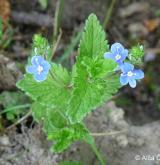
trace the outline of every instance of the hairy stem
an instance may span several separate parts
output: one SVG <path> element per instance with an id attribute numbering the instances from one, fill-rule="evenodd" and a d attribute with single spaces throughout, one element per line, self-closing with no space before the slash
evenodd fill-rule
<path id="1" fill-rule="evenodd" d="M 97 148 L 95 143 L 91 145 L 92 149 L 97 157 L 101 165 L 106 165 L 100 153 Z"/>
<path id="2" fill-rule="evenodd" d="M 97 157 L 98 161 L 99 159 L 100 165 L 106 165 L 106 164 L 101 155 L 97 148 L 97 147 L 93 138 L 90 134 L 85 140 L 91 147 L 93 151 Z"/>

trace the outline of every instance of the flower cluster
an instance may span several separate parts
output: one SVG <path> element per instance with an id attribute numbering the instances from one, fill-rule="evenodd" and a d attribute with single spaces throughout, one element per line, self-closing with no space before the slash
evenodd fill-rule
<path id="1" fill-rule="evenodd" d="M 31 66 L 27 66 L 26 69 L 27 72 L 34 75 L 34 79 L 38 82 L 42 82 L 42 81 L 46 80 L 49 70 L 51 66 L 48 61 L 44 60 L 45 59 L 41 56 L 33 56 L 31 60 L 32 65 Z"/>
<path id="2" fill-rule="evenodd" d="M 123 61 L 127 58 L 128 54 L 128 50 L 123 47 L 120 43 L 114 43 L 111 47 L 111 52 L 107 52 L 104 54 L 104 58 L 108 59 L 108 58 L 112 59 L 118 64 L 119 68 L 122 72 L 120 77 L 120 81 L 121 85 L 125 85 L 129 83 L 129 85 L 133 88 L 137 87 L 136 86 L 136 80 L 138 80 L 144 78 L 144 72 L 142 70 L 138 69 L 134 69 L 134 66 L 131 64 L 127 62 L 125 62 Z"/>

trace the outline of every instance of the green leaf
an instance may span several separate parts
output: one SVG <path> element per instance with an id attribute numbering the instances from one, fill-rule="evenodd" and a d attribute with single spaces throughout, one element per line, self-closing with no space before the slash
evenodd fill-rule
<path id="1" fill-rule="evenodd" d="M 85 140 L 88 135 L 89 135 L 88 131 L 83 124 L 77 123 L 78 124 L 68 125 L 68 126 L 61 129 L 50 132 L 48 132 L 48 138 L 49 140 L 53 140 L 55 141 L 55 145 L 54 143 L 52 150 L 55 152 L 61 152 L 70 146 L 71 144 L 72 143 L 77 140 Z"/>
<path id="2" fill-rule="evenodd" d="M 56 152 L 61 152 L 71 145 L 74 141 L 79 140 L 84 140 L 93 146 L 93 140 L 90 135 L 87 129 L 82 122 L 83 118 L 90 112 L 94 109 L 101 105 L 107 100 L 111 98 L 112 96 L 118 89 L 120 87 L 119 78 L 114 72 L 117 64 L 111 60 L 104 60 L 103 54 L 107 51 L 108 47 L 107 42 L 105 39 L 105 33 L 99 23 L 96 16 L 92 14 L 89 17 L 86 23 L 85 31 L 81 40 L 76 63 L 73 67 L 72 73 L 70 73 L 60 65 L 55 64 L 51 64 L 51 69 L 48 75 L 46 80 L 42 82 L 38 82 L 34 80 L 33 75 L 27 73 L 22 80 L 17 83 L 17 87 L 24 91 L 35 101 L 32 106 L 32 110 L 34 118 L 37 122 L 43 123 L 45 133 L 47 134 L 49 140 L 53 140 L 54 144 L 52 150 Z M 38 35 L 34 37 L 34 41 L 33 48 L 35 55 L 43 55 L 50 60 L 49 51 L 45 48 L 47 48 L 48 42 L 42 37 Z"/>
<path id="3" fill-rule="evenodd" d="M 46 38 L 42 37 L 40 34 L 36 34 L 35 36 L 34 34 L 33 41 L 32 49 L 32 53 L 35 57 L 35 55 L 39 55 L 43 56 L 47 58 L 47 60 L 51 60 L 52 54 L 51 46 L 49 44 Z"/>
<path id="4" fill-rule="evenodd" d="M 68 122 L 66 118 L 66 109 L 68 101 L 69 98 L 70 100 L 70 89 L 67 88 L 67 86 L 70 82 L 70 76 L 68 72 L 59 65 L 54 64 L 52 69 L 54 74 L 54 80 L 50 74 L 47 79 L 47 80 L 41 83 L 36 82 L 31 75 L 28 74 L 16 85 L 23 90 L 36 101 L 32 106 L 32 110 L 34 118 L 37 122 L 42 122 L 44 126 L 44 130 L 48 136 L 50 140 L 54 140 L 55 142 L 53 148 L 55 152 L 60 152 L 69 147 L 71 143 L 78 139 L 83 139 L 84 135 L 88 133 L 87 131 L 82 124 L 70 125 L 68 125 Z"/>
<path id="5" fill-rule="evenodd" d="M 38 102 L 34 102 L 36 103 L 33 103 L 32 108 L 32 112 L 34 119 L 38 122 L 43 122 L 44 124 L 45 133 L 46 132 L 51 132 L 55 129 L 59 129 L 62 128 L 67 125 L 67 121 L 65 117 L 65 114 L 63 111 L 55 108 L 50 108 Z M 62 116 L 63 114 L 64 116 Z"/>
<path id="6" fill-rule="evenodd" d="M 31 108 L 33 117 L 35 121 L 39 122 L 45 119 L 46 115 L 46 108 L 47 110 L 46 106 L 43 105 L 37 102 L 35 102 L 33 103 Z"/>
<path id="7" fill-rule="evenodd" d="M 5 113 L 8 120 L 14 121 L 19 115 L 24 115 L 27 111 L 28 110 L 25 108 L 29 108 L 29 104 L 27 104 L 25 103 L 29 101 L 28 98 L 24 95 L 25 94 L 19 91 L 20 92 L 9 92 L 5 91 L 0 94 L 0 105 L 2 105 L 4 109 L 0 112 L 0 114 L 4 114 Z M 19 105 L 20 104 L 22 105 Z"/>
<path id="8" fill-rule="evenodd" d="M 78 139 L 82 139 L 88 132 L 85 127 L 81 124 L 71 125 L 66 117 L 66 111 L 68 103 L 68 99 L 69 100 L 71 96 L 71 92 L 72 88 L 68 87 L 72 81 L 70 73 L 60 65 L 54 64 L 52 64 L 51 72 L 52 74 L 49 73 L 47 78 L 46 80 L 42 82 L 38 82 L 34 80 L 33 75 L 29 74 L 26 74 L 23 79 L 18 82 L 17 85 L 21 90 L 25 91 L 27 95 L 31 97 L 35 102 L 32 106 L 32 110 L 34 118 L 37 122 L 42 122 L 44 126 L 44 130 L 48 136 L 50 140 L 54 140 L 55 143 L 53 147 L 53 151 L 60 152 L 69 147 L 71 143 Z"/>
<path id="9" fill-rule="evenodd" d="M 86 115 L 91 111 L 95 109 L 99 106 L 103 104 L 103 103 L 111 98 L 113 94 L 117 92 L 118 88 L 120 87 L 119 78 L 118 76 L 111 76 L 106 79 L 106 81 L 100 80 L 90 80 L 90 82 L 86 82 L 88 81 L 84 79 L 76 79 L 77 81 L 75 84 L 77 85 L 75 89 L 74 90 L 73 96 L 71 99 L 69 106 L 68 116 L 70 119 L 72 123 L 81 122 Z"/>
<path id="10" fill-rule="evenodd" d="M 71 123 L 81 122 L 86 115 L 94 109 L 101 105 L 105 101 L 111 98 L 113 94 L 117 91 L 120 86 L 119 80 L 117 76 L 116 77 L 112 75 L 117 65 L 113 60 L 104 60 L 103 55 L 107 50 L 107 43 L 105 40 L 105 34 L 100 25 L 98 21 L 96 16 L 92 14 L 89 17 L 86 23 L 85 31 L 83 34 L 82 40 L 80 43 L 79 53 L 77 59 L 75 71 L 76 71 L 75 76 L 73 82 L 73 91 L 71 99 L 69 104 L 67 113 Z"/>
<path id="11" fill-rule="evenodd" d="M 84 126 L 83 124 L 76 124 L 72 125 L 68 123 L 66 118 L 61 114 L 65 112 L 60 112 L 60 110 L 56 109 L 51 109 L 37 102 L 33 104 L 32 108 L 34 119 L 35 119 L 39 122 L 40 121 L 42 121 L 44 126 L 44 131 L 45 131 L 47 135 L 49 140 L 54 140 L 54 144 L 52 148 L 53 151 L 56 152 L 61 152 L 66 149 L 76 140 L 81 139 L 85 139 L 85 136 L 89 135 L 87 130 Z"/>
<path id="12" fill-rule="evenodd" d="M 43 9 L 46 9 L 48 5 L 48 0 L 39 0 L 39 2 Z"/>
<path id="13" fill-rule="evenodd" d="M 132 64 L 137 65 L 141 65 L 142 63 L 142 59 L 144 55 L 144 49 L 142 45 L 136 45 L 138 46 L 133 46 L 130 51 L 129 57 L 129 61 L 130 60 Z"/>
<path id="14" fill-rule="evenodd" d="M 8 120 L 13 121 L 14 121 L 15 117 L 16 116 L 12 113 L 7 113 L 6 116 Z"/>
<path id="15" fill-rule="evenodd" d="M 17 83 L 17 87 L 26 92 L 26 94 L 32 98 L 33 100 L 41 102 L 41 104 L 45 105 L 51 108 L 54 107 L 60 108 L 62 109 L 66 109 L 66 105 L 68 102 L 69 97 L 70 99 L 70 95 L 71 89 L 67 87 L 70 83 L 71 79 L 70 75 L 66 69 L 65 69 L 60 65 L 52 64 L 52 66 L 51 71 L 53 75 L 52 76 L 49 72 L 47 79 L 46 80 L 42 82 L 38 82 L 34 80 L 33 75 L 29 74 L 26 74 L 22 80 L 21 80 Z"/>
<path id="16" fill-rule="evenodd" d="M 35 102 L 32 106 L 32 110 L 34 119 L 38 122 L 42 122 L 44 126 L 44 130 L 47 135 L 48 135 L 48 139 L 54 141 L 54 146 L 53 144 L 52 150 L 55 152 L 61 152 L 69 147 L 74 141 L 82 139 L 87 139 L 84 137 L 88 136 L 88 131 L 84 126 L 83 124 L 76 124 L 72 125 L 68 123 L 67 118 L 65 118 L 65 111 L 60 111 L 59 109 L 49 108 L 37 102 Z"/>
<path id="17" fill-rule="evenodd" d="M 98 57 L 103 58 L 103 55 L 105 51 L 106 51 L 108 47 L 107 42 L 105 39 L 105 32 L 103 31 L 101 26 L 96 16 L 97 15 L 91 14 L 86 22 L 85 31 L 83 34 L 82 39 L 80 43 L 79 53 L 77 59 L 78 57 L 78 63 L 84 57 L 89 57 L 96 58 Z"/>

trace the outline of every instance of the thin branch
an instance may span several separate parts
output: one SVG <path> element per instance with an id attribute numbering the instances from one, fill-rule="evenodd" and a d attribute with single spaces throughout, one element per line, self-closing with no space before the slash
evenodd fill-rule
<path id="1" fill-rule="evenodd" d="M 103 27 L 104 29 L 106 27 L 108 23 L 113 12 L 114 7 L 117 1 L 118 0 L 112 0 L 111 3 L 112 4 L 108 7 L 110 8 L 108 9 L 104 20 Z"/>
<path id="2" fill-rule="evenodd" d="M 128 131 L 126 130 L 120 130 L 122 131 L 117 131 L 109 132 L 95 133 L 91 133 L 92 136 L 109 136 L 119 134 L 126 132 Z"/>
<path id="3" fill-rule="evenodd" d="M 0 115 L 4 114 L 5 113 L 19 109 L 29 108 L 31 105 L 32 104 L 25 104 L 23 105 L 19 105 L 11 107 L 6 109 L 1 112 L 0 111 Z"/>
<path id="4" fill-rule="evenodd" d="M 21 118 L 16 122 L 10 126 L 6 128 L 9 129 L 10 129 L 14 127 L 22 122 L 26 119 L 31 115 L 32 111 L 30 110 L 26 115 Z"/>
<path id="5" fill-rule="evenodd" d="M 60 30 L 60 26 L 62 14 L 64 5 L 64 0 L 58 0 L 56 6 L 56 8 L 54 20 L 54 29 L 53 33 L 54 32 L 53 36 L 54 40 L 53 38 L 53 43 L 56 41 Z"/>
<path id="6" fill-rule="evenodd" d="M 54 44 L 53 48 L 52 57 L 53 57 L 56 51 L 62 36 L 62 30 L 60 28 L 60 32 L 56 42 Z"/>

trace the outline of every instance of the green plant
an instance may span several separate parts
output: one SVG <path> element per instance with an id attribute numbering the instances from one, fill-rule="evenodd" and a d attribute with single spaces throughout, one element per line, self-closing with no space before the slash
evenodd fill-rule
<path id="1" fill-rule="evenodd" d="M 97 157 L 102 165 L 105 165 L 105 162 L 98 151 L 93 137 L 83 122 L 85 117 L 95 109 L 100 106 L 112 97 L 118 90 L 121 86 L 121 84 L 125 85 L 129 83 L 131 87 L 135 87 L 136 79 L 140 79 L 143 78 L 143 72 L 140 70 L 133 70 L 133 65 L 123 62 L 127 57 L 128 53 L 128 50 L 123 48 L 121 44 L 117 43 L 111 46 L 111 52 L 109 52 L 109 46 L 105 38 L 105 34 L 97 18 L 94 14 L 91 14 L 86 22 L 86 25 L 80 43 L 75 65 L 73 65 L 71 73 L 61 65 L 51 62 L 50 47 L 46 39 L 36 35 L 33 40 L 33 52 L 34 54 L 26 69 L 28 73 L 24 75 L 24 78 L 17 83 L 17 87 L 26 92 L 26 94 L 33 99 L 32 112 L 35 120 L 40 123 L 43 123 L 43 128 L 49 140 L 55 141 L 51 150 L 55 152 L 61 152 L 68 148 L 72 143 L 78 140 L 82 140 L 90 144 Z M 119 82 L 119 73 L 122 68 L 121 78 Z M 123 56 L 123 60 L 119 61 L 120 60 Z M 105 59 L 104 60 L 104 54 L 105 52 Z M 119 54 L 115 54 L 116 51 Z M 137 73 L 137 75 L 133 74 Z"/>
<path id="2" fill-rule="evenodd" d="M 39 2 L 42 8 L 45 9 L 47 8 L 48 4 L 48 0 L 39 0 Z"/>
<path id="3" fill-rule="evenodd" d="M 20 117 L 18 116 L 22 116 L 27 112 L 27 108 L 31 107 L 30 106 L 30 104 L 28 104 L 24 103 L 28 101 L 28 100 L 24 94 L 20 92 L 4 92 L 0 94 L 0 105 L 3 106 L 3 110 L 0 113 L 0 115 L 5 114 L 7 119 L 12 122 L 14 122 Z M 23 110 L 26 109 L 26 112 Z"/>
<path id="4" fill-rule="evenodd" d="M 154 12 L 156 17 L 160 17 L 160 9 L 159 9 Z"/>
<path id="5" fill-rule="evenodd" d="M 12 40 L 13 34 L 13 30 L 8 22 L 7 26 L 5 30 L 3 24 L 1 17 L 0 19 L 0 48 L 4 49 L 8 47 L 10 44 Z"/>

